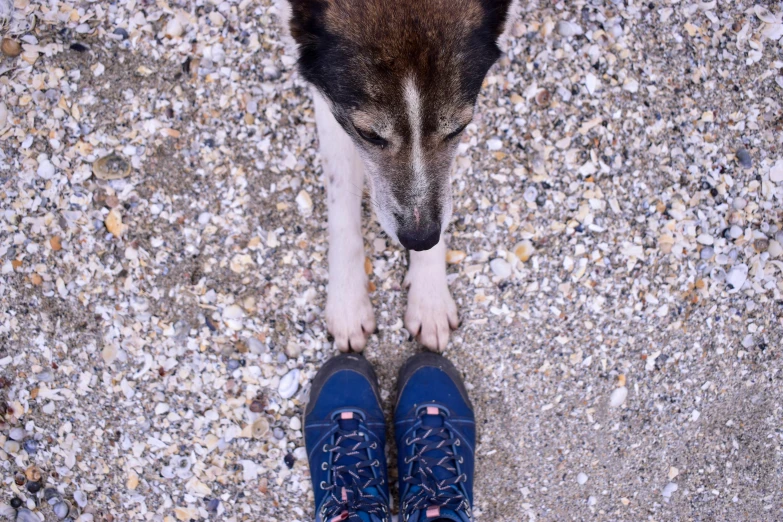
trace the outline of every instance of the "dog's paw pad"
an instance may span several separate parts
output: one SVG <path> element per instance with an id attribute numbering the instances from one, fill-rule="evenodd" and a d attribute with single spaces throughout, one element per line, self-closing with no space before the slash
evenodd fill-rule
<path id="1" fill-rule="evenodd" d="M 459 325 L 459 319 L 456 305 L 451 295 L 445 280 L 440 284 L 433 285 L 433 281 L 423 281 L 419 285 L 414 278 L 411 283 L 408 295 L 408 304 L 405 316 L 405 327 L 423 346 L 436 351 L 443 351 L 447 346 L 451 330 L 456 329 Z"/>
<path id="2" fill-rule="evenodd" d="M 376 326 L 373 309 L 366 291 L 330 292 L 327 300 L 326 315 L 327 329 L 334 339 L 335 346 L 342 352 L 354 351 L 359 352 L 363 351 L 366 346 L 367 339 L 375 330 Z"/>

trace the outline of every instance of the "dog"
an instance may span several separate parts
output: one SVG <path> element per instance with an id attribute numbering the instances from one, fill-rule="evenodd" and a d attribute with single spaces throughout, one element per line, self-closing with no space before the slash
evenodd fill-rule
<path id="1" fill-rule="evenodd" d="M 459 327 L 458 311 L 447 284 L 444 234 L 452 216 L 450 173 L 460 136 L 473 117 L 477 97 L 487 72 L 501 54 L 499 43 L 504 40 L 519 9 L 518 0 L 287 0 L 282 12 L 298 49 L 298 70 L 312 88 L 319 145 L 328 204 L 329 278 L 326 311 L 326 325 L 340 351 L 362 351 L 376 324 L 369 296 L 361 224 L 361 201 L 365 178 L 369 185 L 373 210 L 386 234 L 410 251 L 409 268 L 405 281 L 408 294 L 404 323 L 408 331 L 425 347 L 441 352 L 446 346 L 452 329 Z"/>

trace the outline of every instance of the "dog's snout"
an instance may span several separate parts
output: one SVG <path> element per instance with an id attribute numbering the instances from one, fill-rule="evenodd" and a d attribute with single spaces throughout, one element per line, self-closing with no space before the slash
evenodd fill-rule
<path id="1" fill-rule="evenodd" d="M 425 226 L 401 228 L 398 232 L 398 237 L 401 243 L 406 249 L 416 251 L 425 251 L 430 249 L 437 245 L 440 239 L 440 225 L 434 221 Z"/>

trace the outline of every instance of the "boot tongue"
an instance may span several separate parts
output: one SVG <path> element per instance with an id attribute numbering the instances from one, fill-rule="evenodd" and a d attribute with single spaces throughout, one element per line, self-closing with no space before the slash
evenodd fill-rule
<path id="1" fill-rule="evenodd" d="M 350 432 L 358 430 L 359 426 L 359 422 L 357 419 L 349 418 L 344 419 L 338 419 L 338 424 L 341 430 Z"/>
<path id="2" fill-rule="evenodd" d="M 437 414 L 432 415 L 428 414 L 422 417 L 422 425 L 428 427 L 442 427 L 444 419 L 441 415 Z"/>
<path id="3" fill-rule="evenodd" d="M 422 428 L 425 429 L 442 427 L 444 424 L 444 417 L 436 412 L 422 415 Z M 442 480 L 453 477 L 455 474 L 440 466 L 435 466 L 433 469 L 433 473 L 438 480 Z M 445 456 L 448 454 L 442 449 L 433 449 L 427 452 L 426 451 L 426 456 L 432 458 L 440 458 Z M 431 437 L 429 440 L 433 442 L 438 442 L 443 439 L 436 437 Z M 446 462 L 447 465 L 454 465 L 453 461 Z"/>

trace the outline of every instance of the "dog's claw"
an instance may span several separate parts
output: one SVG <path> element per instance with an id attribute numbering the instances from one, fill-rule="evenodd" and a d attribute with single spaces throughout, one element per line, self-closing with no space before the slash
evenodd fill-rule
<path id="1" fill-rule="evenodd" d="M 365 350 L 367 338 L 375 329 L 376 325 L 373 311 L 368 294 L 363 291 L 353 291 L 349 289 L 345 292 L 329 292 L 327 301 L 326 314 L 327 329 L 334 339 L 334 345 L 342 352 L 354 351 L 359 352 Z"/>
<path id="2" fill-rule="evenodd" d="M 405 327 L 424 346 L 435 351 L 443 351 L 447 346 L 451 330 L 456 329 L 459 325 L 459 319 L 456 305 L 453 300 L 445 280 L 439 282 L 423 280 L 418 280 L 414 278 L 411 282 L 408 297 L 408 305 L 405 316 Z"/>

